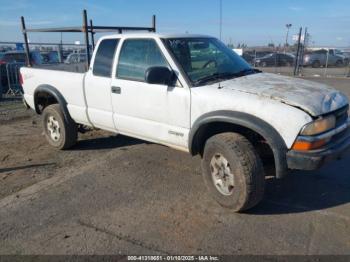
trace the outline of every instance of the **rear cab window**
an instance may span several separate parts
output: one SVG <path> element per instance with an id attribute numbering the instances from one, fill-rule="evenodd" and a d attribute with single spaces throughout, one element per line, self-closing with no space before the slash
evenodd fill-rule
<path id="1" fill-rule="evenodd" d="M 116 74 L 117 78 L 138 81 L 144 81 L 145 72 L 149 67 L 158 66 L 169 67 L 167 62 L 157 44 L 154 39 L 126 39 L 123 43 L 120 53 L 119 58 Z"/>
<path id="2" fill-rule="evenodd" d="M 104 39 L 106 40 L 102 40 L 97 49 L 94 61 L 93 68 L 93 75 L 97 76 L 106 77 L 111 77 L 112 68 L 113 64 L 114 56 L 116 48 L 119 42 L 119 39 Z"/>

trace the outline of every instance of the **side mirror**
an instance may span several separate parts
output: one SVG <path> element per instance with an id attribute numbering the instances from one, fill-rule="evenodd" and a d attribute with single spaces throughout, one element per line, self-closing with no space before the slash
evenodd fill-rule
<path id="1" fill-rule="evenodd" d="M 146 70 L 145 75 L 145 81 L 150 84 L 170 85 L 172 84 L 173 77 L 174 73 L 169 68 L 165 67 L 156 66 L 154 67 L 150 67 Z"/>

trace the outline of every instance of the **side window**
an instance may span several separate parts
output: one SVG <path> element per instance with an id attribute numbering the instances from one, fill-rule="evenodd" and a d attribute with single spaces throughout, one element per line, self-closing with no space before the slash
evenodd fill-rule
<path id="1" fill-rule="evenodd" d="M 167 63 L 155 41 L 151 39 L 128 39 L 130 40 L 125 40 L 120 53 L 116 77 L 121 78 L 139 81 L 144 81 L 145 72 L 149 67 L 156 66 L 161 66 L 168 67 Z"/>
<path id="2" fill-rule="evenodd" d="M 107 40 L 102 40 L 102 41 L 99 45 L 95 58 L 93 66 L 93 75 L 98 76 L 106 77 L 110 77 L 111 75 L 112 66 L 116 47 L 119 41 L 118 39 L 105 39 Z"/>

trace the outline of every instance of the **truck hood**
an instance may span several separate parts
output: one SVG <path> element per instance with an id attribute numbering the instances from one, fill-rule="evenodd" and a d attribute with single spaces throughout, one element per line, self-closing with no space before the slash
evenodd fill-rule
<path id="1" fill-rule="evenodd" d="M 221 84 L 222 89 L 228 89 L 252 94 L 276 100 L 289 105 L 299 108 L 313 116 L 318 116 L 340 108 L 348 104 L 348 100 L 346 96 L 340 92 L 324 84 L 291 77 L 268 73 L 259 73 L 237 78 L 223 82 Z"/>

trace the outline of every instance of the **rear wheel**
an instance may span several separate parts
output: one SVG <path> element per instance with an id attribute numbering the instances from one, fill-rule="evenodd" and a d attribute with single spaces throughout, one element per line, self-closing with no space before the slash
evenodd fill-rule
<path id="1" fill-rule="evenodd" d="M 58 104 L 54 104 L 46 107 L 43 112 L 43 125 L 45 137 L 52 146 L 59 149 L 67 149 L 71 147 L 76 144 L 77 138 L 77 125 L 73 120 L 67 121 L 64 117 L 59 105 Z"/>
<path id="2" fill-rule="evenodd" d="M 244 136 L 234 133 L 221 133 L 208 139 L 205 146 L 202 162 L 202 173 L 206 185 L 213 198 L 221 205 L 237 212 L 251 208 L 260 202 L 263 197 L 265 185 L 265 176 L 263 167 L 260 159 L 250 142 Z"/>

